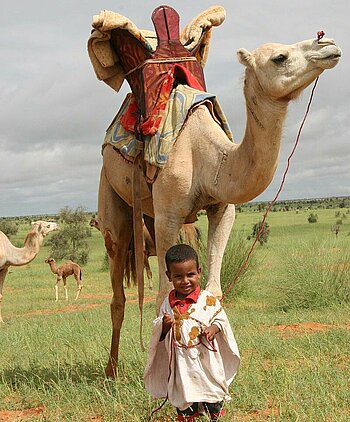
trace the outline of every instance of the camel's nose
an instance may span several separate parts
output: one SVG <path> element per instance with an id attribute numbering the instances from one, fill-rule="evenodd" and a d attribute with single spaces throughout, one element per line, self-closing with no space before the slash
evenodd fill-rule
<path id="1" fill-rule="evenodd" d="M 332 39 L 327 38 L 323 38 L 319 40 L 315 40 L 317 41 L 315 42 L 321 46 L 331 45 L 335 45 L 335 41 Z"/>

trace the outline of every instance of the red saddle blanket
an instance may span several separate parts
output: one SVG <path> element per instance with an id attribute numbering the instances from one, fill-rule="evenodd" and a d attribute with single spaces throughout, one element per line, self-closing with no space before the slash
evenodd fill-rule
<path id="1" fill-rule="evenodd" d="M 127 31 L 119 28 L 112 30 L 111 43 L 120 59 L 127 80 L 134 95 L 138 107 L 130 115 L 134 115 L 139 111 L 139 120 L 138 131 L 145 135 L 155 133 L 171 91 L 176 83 L 186 84 L 194 88 L 205 91 L 205 84 L 203 70 L 200 64 L 195 58 L 196 50 L 189 52 L 182 44 L 179 39 L 179 16 L 175 10 L 168 6 L 160 6 L 152 13 L 152 19 L 157 35 L 157 47 L 153 54 L 140 42 Z"/>

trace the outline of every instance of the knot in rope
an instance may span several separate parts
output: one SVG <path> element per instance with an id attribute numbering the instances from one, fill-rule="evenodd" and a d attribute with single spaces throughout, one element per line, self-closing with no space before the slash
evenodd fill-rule
<path id="1" fill-rule="evenodd" d="M 318 31 L 317 34 L 317 39 L 318 43 L 325 35 L 325 32 L 322 30 L 320 31 Z"/>

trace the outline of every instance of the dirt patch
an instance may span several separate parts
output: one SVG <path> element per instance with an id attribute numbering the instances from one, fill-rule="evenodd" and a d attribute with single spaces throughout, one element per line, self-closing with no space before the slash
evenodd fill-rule
<path id="1" fill-rule="evenodd" d="M 35 310 L 18 316 L 26 317 L 30 316 L 41 315 L 46 315 L 66 313 L 71 313 L 83 310 L 96 308 L 105 306 L 105 304 L 72 304 L 59 309 L 47 309 Z"/>
<path id="2" fill-rule="evenodd" d="M 43 414 L 45 409 L 42 407 L 36 407 L 38 408 L 33 408 L 21 410 L 6 410 L 0 411 L 0 421 L 6 421 L 17 422 L 25 420 L 31 418 L 35 416 L 38 416 Z"/>
<path id="3" fill-rule="evenodd" d="M 311 322 L 307 322 L 305 323 L 301 323 L 297 324 L 297 323 L 286 325 L 279 325 L 272 327 L 274 328 L 281 332 L 301 332 L 324 331 L 328 329 L 332 328 L 335 326 L 328 324 L 324 324 Z"/>
<path id="4" fill-rule="evenodd" d="M 348 324 L 341 325 L 325 324 L 314 322 L 306 322 L 302 323 L 297 323 L 285 325 L 278 325 L 271 327 L 285 335 L 298 334 L 303 334 L 324 331 L 331 329 L 343 329 L 350 330 L 350 325 Z"/>
<path id="5" fill-rule="evenodd" d="M 255 421 L 264 421 L 268 420 L 272 417 L 276 418 L 277 419 L 279 415 L 278 413 L 278 409 L 276 408 L 266 408 L 268 409 L 258 410 L 249 413 L 245 415 L 241 415 L 237 414 L 235 416 L 235 420 L 237 420 L 237 422 L 242 422 L 254 420 Z"/>
<path id="6" fill-rule="evenodd" d="M 106 307 L 106 303 L 87 303 L 85 304 L 72 304 L 62 307 L 58 309 L 45 309 L 35 310 L 20 315 L 16 315 L 16 317 L 25 317 L 45 315 L 49 315 L 62 314 L 78 312 L 85 310 L 88 310 L 97 308 Z M 144 304 L 152 302 L 156 302 L 154 297 L 144 297 Z M 126 305 L 130 304 L 134 304 L 138 303 L 138 299 L 127 299 Z M 110 299 L 110 296 L 107 297 Z"/>

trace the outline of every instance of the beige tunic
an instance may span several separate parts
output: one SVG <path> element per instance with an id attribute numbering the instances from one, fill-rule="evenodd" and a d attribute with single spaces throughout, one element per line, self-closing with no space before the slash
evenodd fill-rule
<path id="1" fill-rule="evenodd" d="M 185 314 L 178 313 L 177 308 L 171 309 L 168 298 L 164 301 L 160 310 L 160 316 L 154 320 L 154 326 L 150 345 L 148 362 L 144 374 L 145 387 L 154 398 L 167 397 L 171 404 L 181 410 L 185 409 L 195 402 L 205 402 L 212 403 L 230 399 L 229 386 L 238 371 L 240 360 L 237 344 L 225 312 L 221 306 L 220 302 L 207 291 L 202 291 L 196 303 L 192 304 Z M 164 341 L 159 341 L 162 330 L 162 316 L 165 311 L 175 319 L 175 325 L 169 332 Z M 221 331 L 216 336 L 213 343 L 209 344 L 201 333 L 202 329 L 212 324 L 217 324 Z"/>

